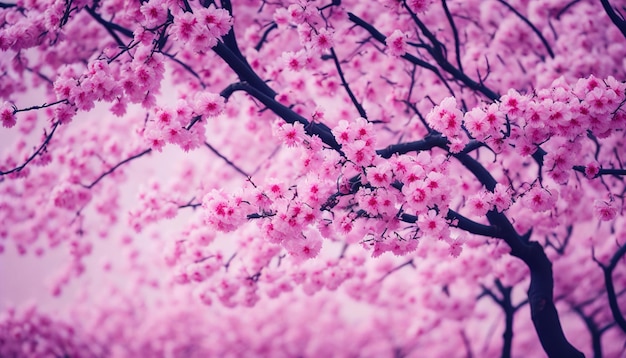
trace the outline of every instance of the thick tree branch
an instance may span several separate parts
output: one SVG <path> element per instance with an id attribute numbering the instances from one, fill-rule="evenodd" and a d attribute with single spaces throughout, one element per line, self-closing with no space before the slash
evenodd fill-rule
<path id="1" fill-rule="evenodd" d="M 621 176 L 626 175 L 626 169 L 615 169 L 612 168 L 608 169 L 600 169 L 599 172 L 593 177 L 595 178 L 599 177 L 603 175 L 612 175 Z M 573 169 L 584 174 L 585 172 L 585 167 L 583 166 L 574 166 Z"/>
<path id="2" fill-rule="evenodd" d="M 124 48 L 126 47 L 126 44 L 121 40 L 116 31 L 120 32 L 128 37 L 133 38 L 133 33 L 129 30 L 116 24 L 106 21 L 98 14 L 92 9 L 88 6 L 84 7 L 88 13 L 99 23 L 104 26 L 107 31 L 112 36 L 119 47 Z"/>
<path id="3" fill-rule="evenodd" d="M 321 123 L 310 122 L 303 117 L 266 94 L 249 84 L 240 82 L 240 83 L 231 84 L 226 89 L 221 92 L 221 95 L 227 98 L 234 92 L 239 91 L 244 91 L 261 102 L 276 114 L 288 123 L 292 124 L 298 122 L 304 125 L 305 131 L 310 135 L 317 135 L 326 144 L 333 149 L 341 153 L 341 147 L 337 142 L 330 129 L 325 124 Z"/>
<path id="4" fill-rule="evenodd" d="M 606 265 L 596 260 L 597 264 L 602 268 L 604 275 L 605 283 L 609 304 L 613 318 L 622 331 L 626 333 L 626 320 L 620 309 L 617 299 L 617 296 L 612 276 L 614 270 L 618 263 L 626 254 L 626 245 L 622 245 L 615 253 L 612 257 L 608 265 Z"/>
<path id="5" fill-rule="evenodd" d="M 276 92 L 272 89 L 253 71 L 251 67 L 223 43 L 219 42 L 213 49 L 218 56 L 222 58 L 229 67 L 235 72 L 242 82 L 247 82 L 261 93 L 270 98 L 274 98 L 276 96 Z"/>
<path id="6" fill-rule="evenodd" d="M 528 291 L 528 296 L 531 312 L 531 317 L 544 351 L 551 357 L 584 357 L 584 355 L 568 342 L 564 334 L 554 302 L 553 294 L 554 284 L 552 265 L 543 248 L 538 242 L 528 242 L 518 234 L 511 223 L 505 215 L 492 210 L 487 213 L 487 218 L 492 225 L 498 227 L 500 236 L 511 248 L 511 255 L 519 258 L 529 267 L 531 280 Z M 489 172 L 477 161 L 467 154 L 461 153 L 453 155 L 490 191 L 494 190 L 496 182 Z"/>
<path id="7" fill-rule="evenodd" d="M 446 215 L 446 219 L 454 223 L 453 226 L 469 233 L 482 236 L 498 238 L 498 231 L 496 227 L 482 224 L 476 222 L 464 216 L 453 210 L 449 209 Z M 417 216 L 404 213 L 399 217 L 403 222 L 412 223 L 417 222 Z"/>
<path id="8" fill-rule="evenodd" d="M 602 5 L 605 10 L 605 11 L 611 20 L 624 36 L 625 38 L 626 36 L 626 20 L 621 16 L 617 12 L 611 5 L 608 0 L 601 0 Z"/>
<path id="9" fill-rule="evenodd" d="M 582 307 L 576 306 L 572 308 L 584 322 L 591 335 L 592 345 L 594 354 L 594 358 L 603 358 L 602 352 L 601 337 L 603 332 L 594 321 L 593 318 L 585 314 Z"/>

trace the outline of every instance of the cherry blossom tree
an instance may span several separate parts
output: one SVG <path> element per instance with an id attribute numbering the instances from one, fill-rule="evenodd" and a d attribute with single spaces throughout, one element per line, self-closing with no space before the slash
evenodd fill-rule
<path id="1" fill-rule="evenodd" d="M 626 335 L 626 222 L 625 215 L 626 171 L 626 9 L 621 1 L 595 0 L 449 0 L 314 1 L 110 0 L 20 0 L 0 3 L 0 140 L 0 260 L 18 254 L 25 263 L 2 268 L 17 274 L 33 261 L 46 265 L 49 293 L 63 309 L 46 310 L 43 296 L 28 304 L 4 305 L 0 323 L 0 355 L 48 357 L 169 356 L 395 356 L 541 356 L 624 356 Z M 62 258 L 47 266 L 49 256 Z"/>

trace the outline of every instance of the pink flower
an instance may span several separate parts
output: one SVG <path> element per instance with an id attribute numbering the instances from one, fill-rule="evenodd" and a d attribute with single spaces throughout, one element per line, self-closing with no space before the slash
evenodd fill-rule
<path id="1" fill-rule="evenodd" d="M 592 179 L 596 177 L 599 173 L 601 168 L 598 162 L 594 161 L 587 163 L 584 170 L 586 176 L 588 179 Z"/>
<path id="2" fill-rule="evenodd" d="M 417 181 L 410 184 L 405 184 L 402 189 L 402 193 L 404 194 L 407 205 L 406 209 L 409 213 L 414 214 L 419 214 L 427 212 L 427 205 L 430 199 L 427 194 L 426 186 L 423 181 Z"/>
<path id="3" fill-rule="evenodd" d="M 501 106 L 502 111 L 510 116 L 516 116 L 521 114 L 523 110 L 523 107 L 527 100 L 527 98 L 521 95 L 516 91 L 514 89 L 510 89 L 507 94 L 501 97 Z"/>
<path id="4" fill-rule="evenodd" d="M 301 144 L 305 139 L 307 137 L 305 133 L 303 124 L 298 122 L 292 123 L 294 124 L 289 124 L 279 119 L 278 125 L 274 127 L 276 135 L 281 142 L 285 144 L 289 147 L 294 147 Z"/>
<path id="5" fill-rule="evenodd" d="M 467 201 L 467 205 L 470 211 L 473 215 L 480 216 L 485 216 L 488 211 L 492 208 L 492 194 L 488 192 L 483 190 L 476 194 L 471 196 Z"/>
<path id="6" fill-rule="evenodd" d="M 449 138 L 450 146 L 449 144 L 449 149 L 451 153 L 460 153 L 466 146 L 469 142 L 469 138 L 467 136 L 463 135 L 461 136 L 456 136 Z"/>
<path id="7" fill-rule="evenodd" d="M 246 214 L 241 206 L 242 203 L 234 197 L 230 197 L 221 191 L 213 190 L 205 195 L 202 201 L 202 206 L 204 209 L 204 222 L 211 225 L 217 230 L 225 232 L 233 231 L 246 221 Z"/>
<path id="8" fill-rule="evenodd" d="M 546 189 L 542 188 L 538 186 L 535 186 L 523 196 L 523 202 L 525 206 L 529 208 L 535 212 L 539 212 L 546 211 L 552 209 L 555 205 L 558 197 L 558 193 L 556 191 L 550 192 Z"/>
<path id="9" fill-rule="evenodd" d="M 543 128 L 549 115 L 549 106 L 543 102 L 541 103 L 532 101 L 527 104 L 525 114 L 524 112 L 524 117 L 526 120 L 526 122 L 529 126 L 537 128 Z"/>
<path id="10" fill-rule="evenodd" d="M 305 237 L 304 235 L 296 237 L 283 241 L 283 245 L 290 255 L 295 258 L 297 262 L 315 258 L 319 253 L 322 246 L 322 239 L 318 231 L 312 230 L 308 230 Z"/>
<path id="11" fill-rule="evenodd" d="M 218 115 L 223 111 L 225 104 L 224 98 L 217 94 L 202 92 L 195 96 L 194 110 L 197 114 L 208 117 L 214 117 Z"/>
<path id="12" fill-rule="evenodd" d="M 457 108 L 456 98 L 452 97 L 447 97 L 437 106 L 435 106 L 427 116 L 426 120 L 431 127 L 446 136 L 450 138 L 454 137 L 460 134 L 463 115 Z"/>
<path id="13" fill-rule="evenodd" d="M 288 70 L 296 72 L 304 69 L 306 64 L 306 60 L 305 51 L 301 50 L 297 52 L 286 51 L 282 54 L 282 58 L 286 65 Z"/>
<path id="14" fill-rule="evenodd" d="M 593 205 L 594 213 L 600 220 L 604 221 L 608 221 L 612 220 L 616 217 L 617 213 L 617 207 L 613 201 L 609 202 L 599 200 L 595 200 Z"/>
<path id="15" fill-rule="evenodd" d="M 191 40 L 196 28 L 198 21 L 194 14 L 188 12 L 184 12 L 175 17 L 174 24 L 170 27 L 170 31 L 172 35 L 173 39 L 181 40 L 183 42 L 187 42 Z"/>
<path id="16" fill-rule="evenodd" d="M 334 46 L 333 35 L 332 31 L 325 28 L 321 28 L 317 34 L 313 35 L 312 39 L 313 45 L 313 49 L 318 51 L 322 51 L 327 50 Z"/>
<path id="17" fill-rule="evenodd" d="M 386 43 L 389 54 L 395 57 L 399 57 L 405 54 L 407 49 L 407 43 L 408 35 L 399 30 L 396 30 L 386 39 Z"/>
<path id="18" fill-rule="evenodd" d="M 373 144 L 371 141 L 373 137 L 374 131 L 373 133 L 374 128 L 371 122 L 370 124 L 365 118 L 360 117 L 355 119 L 354 123 L 352 123 L 351 128 L 353 135 L 356 139 L 368 141 L 368 144 Z"/>
<path id="19" fill-rule="evenodd" d="M 603 88 L 598 87 L 587 93 L 584 101 L 589 104 L 589 109 L 592 114 L 598 115 L 602 115 L 607 113 L 612 110 L 613 110 L 613 106 L 608 105 L 610 102 L 615 103 L 615 93 L 612 91 L 608 91 Z"/>
<path id="20" fill-rule="evenodd" d="M 369 189 L 360 188 L 355 197 L 355 198 L 359 204 L 359 206 L 369 214 L 373 216 L 378 215 L 380 203 L 377 196 L 377 192 Z"/>
<path id="21" fill-rule="evenodd" d="M 265 190 L 264 192 L 267 197 L 271 200 L 276 200 L 276 199 L 284 197 L 287 191 L 286 186 L 284 182 L 277 179 L 270 179 L 265 186 Z"/>
<path id="22" fill-rule="evenodd" d="M 348 159 L 352 161 L 355 165 L 365 167 L 371 165 L 373 161 L 376 156 L 375 150 L 371 144 L 365 141 L 361 140 L 355 140 L 354 142 L 348 143 L 343 146 L 343 149 Z"/>
<path id="23" fill-rule="evenodd" d="M 484 140 L 487 136 L 490 131 L 490 127 L 486 120 L 486 113 L 481 108 L 477 107 L 465 113 L 464 118 L 464 122 L 467 129 L 473 137 L 479 140 Z"/>
<path id="24" fill-rule="evenodd" d="M 366 176 L 368 181 L 373 185 L 377 187 L 387 187 L 391 184 L 392 178 L 391 166 L 387 163 L 384 163 L 374 167 L 367 168 Z"/>
<path id="25" fill-rule="evenodd" d="M 164 23 L 167 19 L 167 10 L 164 3 L 160 0 L 152 0 L 143 4 L 140 8 L 141 13 L 144 15 L 145 21 L 145 26 L 152 28 Z"/>
<path id="26" fill-rule="evenodd" d="M 492 198 L 492 202 L 495 207 L 496 211 L 501 212 L 508 209 L 512 203 L 511 197 L 508 193 L 508 188 L 502 184 L 498 183 L 495 188 L 493 194 Z"/>
<path id="27" fill-rule="evenodd" d="M 11 128 L 12 127 L 16 124 L 16 120 L 15 111 L 12 105 L 8 102 L 4 102 L 0 108 L 0 123 L 1 121 L 3 127 L 7 128 Z"/>
<path id="28" fill-rule="evenodd" d="M 208 27 L 211 37 L 220 37 L 225 35 L 229 32 L 232 25 L 232 19 L 230 15 L 227 10 L 223 9 L 218 9 L 213 6 L 208 7 L 210 8 L 202 8 L 195 11 L 195 13 L 199 21 L 199 24 Z"/>
<path id="29" fill-rule="evenodd" d="M 291 22 L 297 25 L 298 24 L 302 23 L 304 20 L 304 10 L 305 10 L 303 6 L 299 4 L 293 4 L 289 6 L 287 10 L 290 22 Z"/>
<path id="30" fill-rule="evenodd" d="M 412 11 L 416 13 L 421 13 L 426 12 L 432 3 L 432 0 L 410 0 L 406 2 L 408 6 L 411 10 Z"/>
<path id="31" fill-rule="evenodd" d="M 290 14 L 286 8 L 278 8 L 274 13 L 273 18 L 275 23 L 280 27 L 284 27 L 289 24 L 290 18 Z"/>
<path id="32" fill-rule="evenodd" d="M 91 199 L 91 194 L 90 190 L 79 185 L 63 182 L 54 188 L 51 194 L 52 200 L 55 206 L 61 208 L 71 211 L 77 210 L 87 204 Z"/>
<path id="33" fill-rule="evenodd" d="M 431 210 L 425 214 L 419 215 L 418 219 L 417 224 L 424 236 L 430 237 L 434 237 L 440 239 L 445 230 L 443 229 L 447 227 L 445 219 L 440 216 L 438 216 L 435 210 Z"/>

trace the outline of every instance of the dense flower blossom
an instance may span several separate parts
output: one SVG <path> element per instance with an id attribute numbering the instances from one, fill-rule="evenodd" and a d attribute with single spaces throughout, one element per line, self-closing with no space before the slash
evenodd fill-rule
<path id="1" fill-rule="evenodd" d="M 447 97 L 427 115 L 426 120 L 432 127 L 434 129 L 451 138 L 458 135 L 462 124 L 463 115 L 457 107 L 456 99 L 453 97 Z"/>
<path id="2" fill-rule="evenodd" d="M 625 29 L 617 8 L 596 2 L 526 1 L 312 1 L 20 0 L 0 6 L 0 254 L 8 256 L 0 267 L 0 356 L 304 356 L 512 356 L 621 356 L 624 346 L 623 305 L 625 225 L 624 221 L 626 104 Z M 26 290 L 46 306 L 44 295 L 60 298 L 50 304 L 61 308 L 48 316 L 33 305 L 15 309 L 4 301 L 23 302 Z"/>

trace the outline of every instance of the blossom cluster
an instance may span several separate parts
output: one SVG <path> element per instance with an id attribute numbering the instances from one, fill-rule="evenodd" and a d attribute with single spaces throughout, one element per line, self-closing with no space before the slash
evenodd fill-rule
<path id="1" fill-rule="evenodd" d="M 141 232 L 147 224 L 156 222 L 163 219 L 170 219 L 176 216 L 178 212 L 178 206 L 174 199 L 169 196 L 157 182 L 151 182 L 148 186 L 141 188 L 137 199 L 140 206 L 128 212 L 128 222 L 131 228 L 137 232 Z"/>
<path id="2" fill-rule="evenodd" d="M 296 27 L 300 43 L 307 54 L 320 54 L 332 48 L 335 43 L 334 36 L 334 32 L 333 28 L 320 26 L 324 22 L 318 11 L 314 7 L 304 3 L 292 4 L 286 8 L 278 8 L 274 14 L 274 20 L 278 26 L 284 26 L 290 24 Z"/>
<path id="3" fill-rule="evenodd" d="M 208 51 L 217 44 L 220 38 L 228 33 L 232 25 L 232 18 L 226 9 L 220 9 L 210 6 L 211 7 L 194 9 L 193 12 L 183 12 L 174 16 L 173 24 L 169 31 L 173 38 L 189 45 L 192 50 L 199 52 Z M 166 9 L 164 2 L 160 0 L 152 0 L 142 6 L 143 10 L 146 15 L 146 20 L 155 25 L 162 21 L 165 15 L 163 13 Z M 159 5 L 156 3 L 163 3 L 163 5 Z"/>
<path id="4" fill-rule="evenodd" d="M 358 118 L 352 122 L 344 120 L 339 121 L 338 125 L 332 129 L 332 131 L 339 144 L 342 145 L 342 149 L 345 153 L 347 158 L 356 166 L 361 167 L 368 167 L 373 163 L 377 155 L 375 146 L 376 140 L 373 125 L 364 118 Z"/>
<path id="5" fill-rule="evenodd" d="M 79 185 L 66 182 L 62 182 L 54 188 L 51 194 L 52 201 L 56 207 L 72 211 L 80 209 L 84 206 L 91 200 L 92 194 L 89 189 Z"/>
<path id="6" fill-rule="evenodd" d="M 218 115 L 222 112 L 224 105 L 224 99 L 220 95 L 202 92 L 197 94 L 192 104 L 185 100 L 179 100 L 175 107 L 164 107 L 156 106 L 154 110 L 154 117 L 147 122 L 142 134 L 152 149 L 160 151 L 166 143 L 175 144 L 185 151 L 194 149 L 202 145 L 206 139 L 204 124 L 204 119 L 214 117 Z"/>

